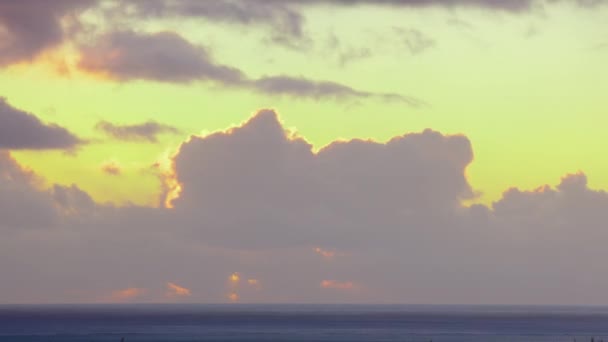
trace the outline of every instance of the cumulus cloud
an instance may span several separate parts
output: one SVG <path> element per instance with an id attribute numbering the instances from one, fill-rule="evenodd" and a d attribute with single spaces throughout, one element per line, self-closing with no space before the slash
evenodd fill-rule
<path id="1" fill-rule="evenodd" d="M 39 150 L 50 149 L 62 149 L 66 150 L 73 149 L 85 142 L 74 134 L 66 129 L 56 124 L 50 124 L 42 122 L 39 118 L 32 114 L 16 108 L 10 105 L 5 98 L 0 97 L 0 149 L 10 149 L 14 150 L 25 149 Z"/>
<path id="2" fill-rule="evenodd" d="M 175 127 L 153 121 L 149 121 L 139 124 L 116 124 L 106 121 L 101 121 L 96 125 L 96 129 L 115 139 L 125 141 L 146 141 L 152 143 L 158 142 L 158 135 L 163 134 L 177 134 L 181 131 Z"/>
<path id="3" fill-rule="evenodd" d="M 30 61 L 36 57 L 42 52 L 63 42 L 66 37 L 66 33 L 62 24 L 61 20 L 67 16 L 76 17 L 79 12 L 97 2 L 92 0 L 58 0 L 54 1 L 34 0 L 22 0 L 18 1 L 0 1 L 0 67 L 10 64 L 23 61 Z"/>
<path id="4" fill-rule="evenodd" d="M 334 242 L 343 243 L 347 240 L 364 239 L 368 232 L 363 226 L 380 217 L 378 224 L 399 224 L 390 220 L 400 220 L 410 215 L 427 213 L 435 209 L 439 212 L 453 210 L 462 198 L 468 198 L 474 195 L 463 172 L 473 157 L 469 141 L 464 136 L 444 136 L 431 130 L 397 137 L 386 143 L 359 140 L 332 143 L 315 154 L 310 144 L 284 130 L 273 110 L 263 110 L 240 127 L 203 137 L 193 137 L 181 146 L 174 160 L 176 177 L 181 188 L 180 196 L 171 202 L 176 211 L 197 211 L 190 219 L 196 222 L 211 220 L 205 227 L 205 239 L 230 246 L 251 247 L 267 246 L 307 242 L 316 245 Z M 260 230 L 241 230 L 255 222 Z M 231 239 L 235 233 L 242 239 Z M 229 213 L 239 211 L 238 217 Z M 292 234 L 296 230 L 302 234 Z"/>
<path id="5" fill-rule="evenodd" d="M 557 186 L 543 186 L 535 190 L 509 189 L 492 205 L 463 206 L 461 200 L 474 195 L 465 173 L 473 158 L 472 146 L 465 136 L 441 134 L 430 130 L 398 136 L 384 142 L 357 140 L 335 142 L 317 151 L 303 138 L 284 129 L 275 112 L 264 109 L 242 124 L 222 132 L 190 137 L 176 152 L 172 167 L 181 191 L 172 201 L 174 208 L 116 207 L 98 205 L 80 188 L 56 185 L 46 190 L 36 185 L 35 176 L 17 164 L 6 151 L 0 159 L 0 267 L 3 271 L 0 287 L 0 302 L 91 301 L 81 291 L 88 288 L 92 294 L 104 293 L 109 289 L 124 289 L 126 284 L 165 284 L 166 279 L 178 279 L 189 288 L 174 283 L 151 293 L 149 300 L 190 300 L 194 302 L 242 301 L 251 302 L 392 302 L 425 303 L 604 304 L 608 275 L 604 260 L 608 255 L 602 243 L 608 239 L 608 192 L 590 189 L 584 173 L 566 175 Z M 325 245 L 348 256 L 323 263 L 313 249 Z M 264 287 L 251 283 L 262 279 Z M 167 299 L 167 291 L 177 295 Z"/>

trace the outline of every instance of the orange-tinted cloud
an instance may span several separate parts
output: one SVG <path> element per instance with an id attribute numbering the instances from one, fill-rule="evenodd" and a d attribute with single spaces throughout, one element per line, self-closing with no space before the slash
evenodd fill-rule
<path id="1" fill-rule="evenodd" d="M 141 296 L 145 294 L 147 290 L 143 288 L 136 288 L 128 288 L 120 290 L 113 291 L 109 297 L 107 301 L 114 302 L 122 302 L 131 300 Z"/>
<path id="2" fill-rule="evenodd" d="M 187 288 L 183 287 L 172 282 L 168 282 L 167 285 L 167 289 L 166 296 L 169 297 L 180 297 L 191 296 L 191 290 Z"/>
<path id="3" fill-rule="evenodd" d="M 330 259 L 337 255 L 336 254 L 334 251 L 325 250 L 319 247 L 317 247 L 314 249 L 315 253 L 316 253 L 324 257 Z"/>
<path id="4" fill-rule="evenodd" d="M 228 295 L 228 299 L 232 302 L 238 302 L 239 298 L 239 295 L 235 292 L 233 292 Z"/>
<path id="5" fill-rule="evenodd" d="M 343 282 L 334 280 L 324 280 L 320 283 L 320 287 L 326 289 L 335 289 L 346 290 L 350 290 L 355 288 L 355 286 L 353 282 L 347 281 Z"/>

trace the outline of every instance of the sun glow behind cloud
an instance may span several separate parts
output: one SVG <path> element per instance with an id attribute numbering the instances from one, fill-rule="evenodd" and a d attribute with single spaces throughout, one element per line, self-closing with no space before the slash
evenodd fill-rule
<path id="1" fill-rule="evenodd" d="M 492 300 L 468 289 L 487 281 L 507 301 L 561 301 L 564 293 L 582 292 L 571 301 L 597 302 L 594 291 L 603 280 L 601 241 L 605 241 L 605 193 L 599 190 L 608 186 L 607 160 L 603 157 L 607 69 L 605 59 L 607 7 L 584 1 L 540 1 L 543 13 L 506 2 L 465 1 L 467 6 L 378 5 L 371 0 L 366 6 L 320 5 L 316 1 L 284 5 L 303 17 L 293 32 L 259 14 L 283 15 L 260 2 L 230 2 L 236 6 L 264 6 L 266 11 L 245 11 L 252 21 L 235 22 L 208 16 L 192 19 L 193 13 L 164 16 L 162 11 L 144 19 L 135 13 L 118 19 L 133 31 L 113 32 L 117 26 L 96 7 L 86 10 L 81 26 L 59 25 L 70 30 L 54 36 L 56 21 L 79 19 L 79 2 L 66 3 L 67 11 L 48 1 L 35 10 L 17 1 L 11 21 L 0 18 L 0 25 L 13 39 L 0 46 L 0 88 L 11 107 L 0 108 L 0 119 L 19 117 L 30 125 L 7 129 L 11 120 L 0 122 L 0 148 L 12 150 L 0 155 L 0 269 L 8 270 L 0 286 L 0 300 L 43 300 L 83 290 L 40 271 L 50 263 L 67 278 L 93 269 L 87 299 L 102 297 L 107 301 L 289 301 L 335 295 L 365 286 L 375 298 L 408 301 Z M 427 282 L 461 282 L 446 269 L 458 269 L 470 275 L 460 294 L 448 298 L 441 289 L 424 287 Z M 518 284 L 491 282 L 500 278 L 519 279 L 532 274 L 538 289 L 558 278 L 555 291 L 517 292 Z M 402 101 L 384 101 L 390 93 L 422 99 L 429 106 L 409 106 Z M 175 54 L 184 52 L 174 70 L 152 57 Z M 258 108 L 280 108 L 281 118 L 267 109 L 254 121 L 248 115 Z M 575 287 L 567 279 L 579 279 L 583 270 L 597 275 Z M 39 277 L 52 287 L 20 286 Z M 164 286 L 167 279 L 186 279 L 191 289 L 175 284 Z M 77 61 L 87 59 L 95 68 L 86 74 Z M 566 261 L 560 250 L 584 250 Z M 545 185 L 576 169 L 555 186 Z M 84 251 L 74 246 L 88 246 L 91 240 L 99 246 Z M 167 40 L 180 49 L 159 49 Z M 109 48 L 98 56 L 85 49 Z M 138 265 L 159 265 L 153 273 Z M 437 252 L 421 260 L 430 246 Z M 108 266 L 109 260 L 120 260 L 119 266 Z M 149 289 L 132 287 L 128 284 L 145 284 Z M 189 272 L 196 267 L 205 277 Z M 28 167 L 36 176 L 24 176 Z M 142 245 L 156 248 L 139 252 Z"/>

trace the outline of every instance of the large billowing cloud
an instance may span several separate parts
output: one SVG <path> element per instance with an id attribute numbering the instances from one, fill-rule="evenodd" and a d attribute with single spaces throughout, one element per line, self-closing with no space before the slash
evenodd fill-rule
<path id="1" fill-rule="evenodd" d="M 167 195 L 173 208 L 115 207 L 96 204 L 79 188 L 56 185 L 49 190 L 40 190 L 32 174 L 22 169 L 7 153 L 0 155 L 0 233 L 1 302 L 88 301 L 104 297 L 118 289 L 149 289 L 146 295 L 129 299 L 153 301 L 166 300 L 164 285 L 178 280 L 179 289 L 186 285 L 190 295 L 182 297 L 195 303 L 232 300 L 267 302 L 352 302 L 604 304 L 608 276 L 604 243 L 608 237 L 608 193 L 589 189 L 584 173 L 566 175 L 557 187 L 544 186 L 535 190 L 509 189 L 493 206 L 463 206 L 460 201 L 475 195 L 465 175 L 474 154 L 468 139 L 462 135 L 448 136 L 430 130 L 398 136 L 384 143 L 362 140 L 335 142 L 315 152 L 306 140 L 284 129 L 273 110 L 262 110 L 242 125 L 205 136 L 192 136 L 179 147 L 168 179 L 174 187 Z M 229 278 L 234 273 L 256 280 L 257 287 L 237 286 Z M 319 257 L 320 251 L 329 251 L 337 257 Z"/>
<path id="2" fill-rule="evenodd" d="M 14 149 L 12 150 L 25 149 L 41 150 L 48 149 L 72 149 L 85 142 L 66 129 L 58 125 L 44 123 L 32 114 L 18 109 L 10 105 L 4 98 L 0 97 L 0 149 Z"/>
<path id="3" fill-rule="evenodd" d="M 324 243 L 341 244 L 356 243 L 372 237 L 367 225 L 409 225 L 415 222 L 399 222 L 406 217 L 432 216 L 456 210 L 459 200 L 473 195 L 464 175 L 465 168 L 473 158 L 469 142 L 464 136 L 447 137 L 429 130 L 419 134 L 411 134 L 395 138 L 385 144 L 365 141 L 336 142 L 313 154 L 311 145 L 301 138 L 290 137 L 282 127 L 273 111 L 263 110 L 242 126 L 233 130 L 204 137 L 193 137 L 181 146 L 175 160 L 175 173 L 182 190 L 179 197 L 172 202 L 176 212 L 188 212 L 182 216 L 191 220 L 201 238 L 222 245 L 244 248 L 277 247 L 304 243 L 316 246 Z M 253 223 L 258 229 L 248 229 Z"/>
<path id="4" fill-rule="evenodd" d="M 55 0 L 51 1 L 41 0 L 20 0 L 18 1 L 0 1 L 0 66 L 22 61 L 30 61 L 46 49 L 60 44 L 64 39 L 66 34 L 61 20 L 70 15 L 74 16 L 82 10 L 96 2 L 91 0 Z"/>

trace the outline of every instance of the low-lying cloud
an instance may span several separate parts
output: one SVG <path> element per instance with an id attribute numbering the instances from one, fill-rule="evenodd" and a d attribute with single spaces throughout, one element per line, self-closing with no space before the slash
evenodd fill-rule
<path id="1" fill-rule="evenodd" d="M 547 185 L 534 190 L 509 189 L 492 205 L 463 206 L 462 201 L 475 195 L 466 177 L 466 169 L 473 159 L 472 145 L 464 135 L 446 135 L 430 130 L 395 137 L 386 142 L 359 140 L 335 142 L 317 151 L 303 138 L 284 129 L 274 110 L 263 110 L 239 126 L 204 136 L 192 136 L 180 146 L 173 159 L 173 178 L 182 190 L 171 198 L 172 209 L 133 206 L 117 207 L 97 204 L 79 187 L 55 185 L 47 189 L 41 187 L 36 175 L 20 167 L 8 153 L 0 153 L 0 239 L 1 302 L 91 301 L 111 289 L 148 288 L 146 295 L 134 297 L 131 301 L 254 302 L 349 302 L 509 304 L 605 304 L 605 288 L 608 283 L 605 261 L 608 253 L 602 244 L 608 239 L 608 193 L 590 188 L 584 173 L 568 174 L 555 187 Z M 328 262 L 322 252 L 339 251 L 341 256 Z M 167 279 L 180 279 L 173 285 L 153 290 L 159 284 L 167 284 Z"/>

